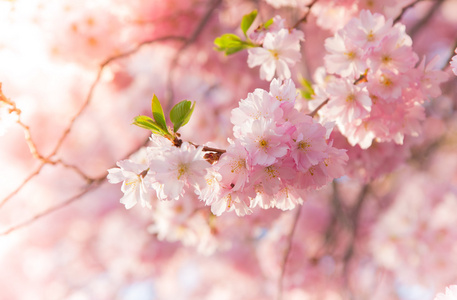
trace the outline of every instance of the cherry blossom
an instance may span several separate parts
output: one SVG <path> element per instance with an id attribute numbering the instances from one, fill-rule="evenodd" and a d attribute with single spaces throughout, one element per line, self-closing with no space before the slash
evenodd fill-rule
<path id="1" fill-rule="evenodd" d="M 122 185 L 121 189 L 124 194 L 120 201 L 124 205 L 126 209 L 130 209 L 139 201 L 143 207 L 151 207 L 148 197 L 148 192 L 144 178 L 146 175 L 147 169 L 147 165 L 139 164 L 129 160 L 125 160 L 117 163 L 120 168 L 112 168 L 108 170 L 108 178 L 109 182 L 114 184 L 122 181 Z"/>
<path id="2" fill-rule="evenodd" d="M 456 43 L 456 1 L 301 0 L 261 1 L 235 0 L 107 1 L 30 0 L 26 1 L 0 1 L 0 37 L 0 71 L 5 95 L 0 94 L 0 134 L 0 172 L 0 263 L 7 272 L 0 273 L 0 299 L 248 299 L 292 299 L 449 300 L 456 299 L 457 231 L 456 78 L 449 75 L 457 72 L 457 58 L 448 58 Z"/>
<path id="3" fill-rule="evenodd" d="M 300 60 L 301 56 L 300 51 L 300 41 L 304 40 L 303 32 L 293 29 L 292 32 L 285 28 L 280 30 L 277 32 L 267 32 L 263 41 L 262 47 L 255 47 L 248 50 L 248 65 L 252 68 L 260 65 L 260 78 L 269 81 L 271 81 L 275 76 L 280 79 L 287 79 L 291 77 L 290 67 Z"/>
<path id="4" fill-rule="evenodd" d="M 149 166 L 154 182 L 158 182 L 162 185 L 160 191 L 167 197 L 163 200 L 177 200 L 184 195 L 186 188 L 190 188 L 192 193 L 194 188 L 195 189 L 204 185 L 204 177 L 206 173 L 206 169 L 209 165 L 207 161 L 203 159 L 202 148 L 197 148 L 185 142 L 180 148 L 172 148 L 161 157 L 156 157 L 149 162 Z"/>

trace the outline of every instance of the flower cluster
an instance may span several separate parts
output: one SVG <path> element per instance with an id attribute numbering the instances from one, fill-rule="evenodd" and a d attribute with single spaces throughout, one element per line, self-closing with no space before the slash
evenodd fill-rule
<path id="1" fill-rule="evenodd" d="M 394 25 L 391 19 L 386 20 L 384 16 L 363 10 L 358 18 L 354 18 L 333 36 L 325 41 L 325 48 L 329 52 L 324 58 L 327 72 L 334 75 L 329 81 L 316 87 L 316 100 L 314 106 L 327 99 L 329 103 L 318 112 L 324 120 L 335 120 L 340 131 L 347 137 L 351 145 L 358 145 L 364 149 L 369 148 L 374 140 L 381 142 L 393 141 L 401 145 L 405 135 L 417 136 L 420 131 L 420 121 L 425 118 L 424 109 L 422 105 L 427 99 L 441 95 L 439 84 L 447 79 L 447 74 L 439 70 L 433 70 L 438 59 L 433 59 L 426 66 L 425 57 L 417 67 L 416 65 L 419 59 L 412 49 L 412 40 L 405 32 L 405 26 L 398 23 Z"/>
<path id="2" fill-rule="evenodd" d="M 302 31 L 294 29 L 285 28 L 283 19 L 276 15 L 272 24 L 266 28 L 262 26 L 252 33 L 250 37 L 255 43 L 262 46 L 248 49 L 248 66 L 252 68 L 260 65 L 260 78 L 270 81 L 275 77 L 279 79 L 289 79 L 291 75 L 290 67 L 294 66 L 301 58 L 300 45 L 300 41 L 304 41 L 304 35 Z"/>
<path id="3" fill-rule="evenodd" d="M 123 181 L 122 190 L 125 194 L 121 201 L 128 209 L 139 201 L 144 206 L 149 206 L 148 190 L 154 190 L 158 200 L 179 200 L 196 194 L 206 205 L 210 206 L 213 214 L 220 215 L 224 212 L 234 210 L 240 216 L 251 214 L 252 208 L 259 206 L 264 209 L 274 207 L 284 210 L 292 209 L 303 202 L 306 190 L 319 188 L 335 178 L 344 175 L 343 166 L 347 160 L 345 150 L 336 149 L 328 139 L 327 129 L 309 116 L 299 113 L 294 107 L 297 94 L 295 86 L 291 80 L 287 80 L 283 83 L 275 79 L 271 84 L 269 92 L 258 88 L 240 103 L 239 107 L 232 110 L 231 121 L 234 125 L 234 140 L 229 140 L 230 144 L 226 151 L 220 151 L 221 155 L 214 164 L 210 164 L 203 152 L 204 147 L 185 142 L 172 144 L 169 139 L 158 135 L 152 135 L 152 146 L 147 148 L 147 162 L 139 164 L 129 160 L 118 162 L 119 168 L 110 169 L 108 178 L 111 183 L 117 183 Z"/>

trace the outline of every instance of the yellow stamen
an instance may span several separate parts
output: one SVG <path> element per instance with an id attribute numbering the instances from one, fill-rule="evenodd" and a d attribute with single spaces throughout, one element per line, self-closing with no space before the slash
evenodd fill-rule
<path id="1" fill-rule="evenodd" d="M 178 170 L 178 175 L 177 179 L 180 180 L 183 175 L 187 173 L 188 169 L 188 168 L 187 164 L 180 164 Z"/>
<path id="2" fill-rule="evenodd" d="M 275 50 L 269 50 L 272 55 L 273 56 L 275 60 L 279 60 L 279 53 Z"/>
<path id="3" fill-rule="evenodd" d="M 298 149 L 299 149 L 305 152 L 307 151 L 307 149 L 311 147 L 311 144 L 307 141 L 300 141 L 298 144 Z"/>
<path id="4" fill-rule="evenodd" d="M 231 167 L 232 168 L 231 171 L 233 173 L 239 173 L 243 170 L 246 169 L 246 161 L 244 159 L 240 159 L 236 161 L 234 161 L 232 162 Z"/>

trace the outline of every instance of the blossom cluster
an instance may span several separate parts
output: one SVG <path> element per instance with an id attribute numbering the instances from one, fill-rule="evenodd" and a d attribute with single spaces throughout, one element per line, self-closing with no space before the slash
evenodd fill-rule
<path id="1" fill-rule="evenodd" d="M 362 10 L 359 17 L 352 19 L 332 37 L 325 40 L 325 47 L 328 53 L 324 58 L 326 70 L 331 75 L 329 79 L 316 87 L 315 101 L 311 101 L 315 107 L 326 99 L 329 103 L 318 112 L 324 120 L 334 120 L 342 134 L 346 136 L 351 145 L 358 145 L 364 149 L 370 147 L 373 141 L 403 143 L 405 135 L 417 136 L 421 129 L 420 122 L 426 117 L 423 105 L 429 98 L 441 95 L 439 84 L 447 80 L 448 76 L 445 72 L 435 69 L 439 57 L 436 57 L 426 64 L 424 59 L 416 66 L 419 60 L 412 48 L 412 39 L 405 33 L 405 26 L 399 23 L 393 24 L 392 19 L 386 19 L 383 15 Z"/>
<path id="2" fill-rule="evenodd" d="M 297 94 L 294 83 L 289 79 L 283 83 L 275 79 L 271 83 L 269 92 L 258 88 L 239 103 L 239 107 L 232 110 L 231 121 L 234 126 L 234 140 L 229 140 L 229 145 L 226 151 L 213 151 L 204 155 L 204 147 L 185 142 L 172 144 L 167 138 L 157 135 L 151 136 L 152 146 L 147 148 L 147 161 L 141 164 L 128 160 L 118 162 L 119 168 L 110 169 L 108 178 L 111 183 L 123 182 L 122 189 L 125 195 L 120 201 L 129 209 L 139 201 L 143 206 L 149 206 L 149 191 L 153 190 L 156 198 L 160 200 L 180 200 L 196 194 L 206 205 L 210 206 L 213 214 L 220 215 L 224 212 L 234 210 L 239 217 L 252 213 L 251 209 L 257 206 L 265 209 L 274 207 L 284 210 L 289 210 L 302 203 L 307 190 L 320 188 L 335 178 L 344 175 L 343 167 L 348 158 L 345 152 L 332 146 L 332 141 L 328 141 L 327 129 L 309 116 L 298 112 L 294 106 Z"/>

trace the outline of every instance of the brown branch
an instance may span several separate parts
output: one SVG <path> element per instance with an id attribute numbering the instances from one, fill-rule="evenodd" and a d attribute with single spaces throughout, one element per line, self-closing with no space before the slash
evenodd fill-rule
<path id="1" fill-rule="evenodd" d="M 100 186 L 106 179 L 106 175 L 104 174 L 97 178 L 91 178 L 84 190 L 78 194 L 74 196 L 63 202 L 49 208 L 34 216 L 29 219 L 11 227 L 5 231 L 0 234 L 0 236 L 6 235 L 23 227 L 27 226 L 31 224 L 35 221 L 44 217 L 49 214 L 58 210 L 66 206 L 79 199 L 87 193 L 92 190 Z M 10 198 L 15 194 L 31 179 L 37 175 L 45 163 L 42 163 L 38 169 L 34 172 L 14 191 L 9 195 L 0 203 L 0 207 Z M 129 157 L 149 142 L 149 137 L 138 147 L 137 147 L 125 155 L 124 159 Z M 75 167 L 73 166 L 67 165 L 71 168 Z M 117 167 L 114 164 L 113 167 Z"/>
<path id="2" fill-rule="evenodd" d="M 177 66 L 180 56 L 185 50 L 188 47 L 193 43 L 194 43 L 201 33 L 210 19 L 213 13 L 216 9 L 222 2 L 222 0 L 213 0 L 212 3 L 199 23 L 191 35 L 186 41 L 182 47 L 176 52 L 171 62 L 167 80 L 167 93 L 166 97 L 167 101 L 166 105 L 165 110 L 168 110 L 169 106 L 173 103 L 174 94 L 173 87 L 173 78 L 174 72 Z"/>
<path id="3" fill-rule="evenodd" d="M 67 164 L 60 160 L 51 160 L 51 157 L 55 155 L 70 132 L 75 122 L 89 104 L 91 102 L 95 88 L 99 82 L 104 68 L 112 62 L 119 59 L 127 57 L 137 52 L 143 46 L 152 44 L 157 42 L 161 42 L 170 40 L 185 41 L 186 39 L 180 36 L 165 36 L 150 40 L 144 41 L 132 49 L 123 53 L 111 57 L 107 59 L 101 64 L 96 77 L 91 86 L 82 106 L 76 114 L 72 118 L 69 125 L 59 139 L 54 149 L 51 154 L 45 157 L 44 155 L 40 154 L 32 138 L 30 131 L 30 127 L 24 123 L 19 119 L 18 124 L 24 129 L 26 142 L 33 156 L 41 161 L 41 165 L 33 172 L 12 192 L 5 197 L 0 203 L 0 208 L 15 195 L 32 179 L 39 174 L 42 168 L 46 164 L 54 164 L 58 163 L 74 170 L 89 182 L 95 181 L 94 179 L 89 177 L 76 167 Z M 13 102 L 7 101 L 8 104 L 12 103 L 14 110 L 20 115 L 20 110 L 16 108 Z"/>
<path id="4" fill-rule="evenodd" d="M 28 225 L 41 218 L 53 212 L 62 208 L 79 199 L 88 192 L 97 187 L 106 179 L 105 175 L 99 178 L 90 178 L 75 166 L 64 163 L 62 160 L 51 160 L 52 157 L 57 154 L 61 146 L 71 131 L 74 124 L 91 102 L 95 89 L 99 82 L 104 68 L 112 62 L 119 59 L 127 57 L 137 52 L 141 47 L 155 43 L 170 40 L 177 40 L 185 43 L 176 54 L 173 61 L 175 66 L 181 52 L 196 40 L 209 20 L 214 10 L 221 4 L 222 0 L 215 0 L 191 36 L 187 38 L 180 36 L 166 36 L 142 42 L 132 49 L 121 54 L 110 57 L 101 63 L 95 79 L 91 85 L 84 102 L 80 108 L 70 121 L 70 123 L 64 131 L 50 155 L 45 157 L 39 153 L 31 137 L 30 130 L 28 126 L 21 122 L 20 125 L 24 128 L 27 142 L 32 154 L 41 161 L 41 165 L 32 173 L 12 192 L 4 198 L 0 204 L 0 208 L 10 199 L 15 195 L 33 178 L 38 175 L 45 164 L 60 164 L 75 171 L 88 181 L 88 186 L 80 193 L 57 205 L 49 208 L 42 212 L 23 222 L 13 226 L 0 234 L 0 236 L 8 234 L 18 229 Z M 136 148 L 132 153 L 136 152 L 140 148 Z M 148 138 L 143 145 L 147 144 Z"/>
<path id="5" fill-rule="evenodd" d="M 407 10 L 411 8 L 417 4 L 419 2 L 424 1 L 422 0 L 417 0 L 402 8 L 402 11 L 400 13 L 393 21 L 394 24 L 398 23 L 401 19 Z"/>
<path id="6" fill-rule="evenodd" d="M 439 8 L 443 2 L 443 0 L 437 0 L 428 12 L 427 15 L 426 14 L 422 20 L 421 20 L 416 24 L 412 28 L 409 33 L 409 34 L 412 38 L 421 28 L 427 24 L 435 13 Z"/>
<path id="7" fill-rule="evenodd" d="M 351 239 L 343 257 L 343 262 L 344 264 L 343 269 L 343 273 L 346 273 L 349 262 L 352 257 L 354 252 L 355 242 L 357 237 L 358 231 L 358 226 L 361 210 L 366 199 L 370 188 L 369 184 L 364 184 L 360 192 L 356 202 L 351 212 L 350 217 L 352 221 L 350 224 L 351 234 Z"/>
<path id="8" fill-rule="evenodd" d="M 0 203 L 0 209 L 4 205 L 15 195 L 32 179 L 39 174 L 41 170 L 45 164 L 44 162 L 41 162 L 40 166 L 33 172 L 14 190 L 3 199 L 2 200 Z"/>
<path id="9" fill-rule="evenodd" d="M 100 66 L 95 79 L 89 89 L 89 91 L 83 104 L 77 113 L 73 117 L 70 122 L 70 123 L 62 135 L 58 142 L 53 151 L 49 157 L 53 156 L 57 153 L 63 142 L 71 131 L 72 126 L 92 100 L 94 91 L 100 80 L 103 71 L 107 65 L 116 60 L 127 57 L 137 52 L 141 47 L 155 43 L 169 40 L 173 40 L 184 41 L 186 38 L 179 36 L 165 36 L 146 41 L 139 44 L 133 49 L 117 55 L 111 57 L 105 60 Z"/>
<path id="10" fill-rule="evenodd" d="M 326 100 L 322 102 L 319 106 L 310 113 L 308 114 L 310 117 L 314 117 L 322 107 L 326 105 L 329 101 L 331 99 L 327 98 Z"/>
<path id="11" fill-rule="evenodd" d="M 298 28 L 298 26 L 302 23 L 306 23 L 308 17 L 311 11 L 311 9 L 318 0 L 314 0 L 308 5 L 307 6 L 308 10 L 302 18 L 296 22 L 292 28 Z"/>
<path id="12" fill-rule="evenodd" d="M 202 150 L 202 151 L 209 152 L 214 152 L 222 154 L 226 152 L 226 150 L 222 149 L 215 148 L 204 146 Z"/>
<path id="13" fill-rule="evenodd" d="M 294 217 L 293 223 L 291 229 L 289 233 L 286 247 L 281 267 L 281 272 L 278 281 L 278 287 L 277 300 L 282 300 L 283 282 L 284 278 L 288 259 L 291 251 L 292 246 L 293 238 L 298 222 L 302 208 L 302 206 L 299 206 L 296 211 Z"/>
<path id="14" fill-rule="evenodd" d="M 100 184 L 107 178 L 105 177 L 100 178 L 89 185 L 85 188 L 79 193 L 68 199 L 37 214 L 30 218 L 24 221 L 12 226 L 6 230 L 2 232 L 0 232 L 0 236 L 4 236 L 9 234 L 19 229 L 29 225 L 38 220 L 50 214 L 51 213 L 61 209 L 65 207 L 79 199 L 90 191 L 91 191 L 100 186 Z"/>

